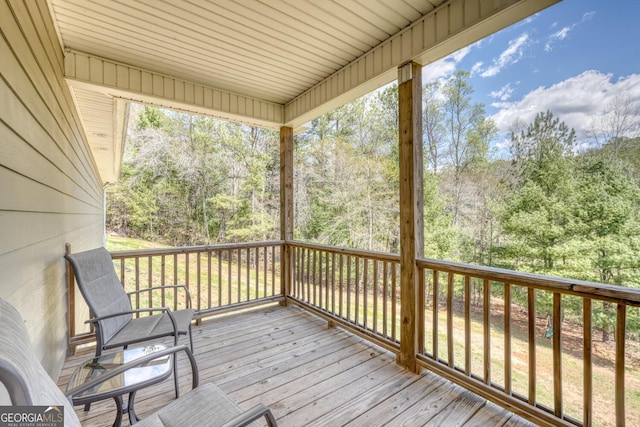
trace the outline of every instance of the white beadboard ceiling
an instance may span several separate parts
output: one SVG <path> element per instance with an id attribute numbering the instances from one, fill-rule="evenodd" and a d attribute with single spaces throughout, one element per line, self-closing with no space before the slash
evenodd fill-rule
<path id="1" fill-rule="evenodd" d="M 65 74 L 104 182 L 114 182 L 118 177 L 122 151 L 127 101 L 136 101 L 275 128 L 285 125 L 296 127 L 317 116 L 393 80 L 398 66 L 411 59 L 426 65 L 561 0 L 47 0 L 60 43 L 65 51 Z"/>
<path id="2" fill-rule="evenodd" d="M 442 4 L 445 0 L 219 0 L 101 0 L 51 0 L 53 11 L 63 45 L 68 48 L 205 85 L 282 104 L 286 103 Z"/>

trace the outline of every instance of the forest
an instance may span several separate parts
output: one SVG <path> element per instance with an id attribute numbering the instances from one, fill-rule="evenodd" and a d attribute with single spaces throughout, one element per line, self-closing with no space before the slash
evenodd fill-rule
<path id="1" fill-rule="evenodd" d="M 507 152 L 494 148 L 498 130 L 482 104 L 473 103 L 468 73 L 460 70 L 451 80 L 424 85 L 423 103 L 425 256 L 435 258 L 640 288 L 640 139 L 629 100 L 619 97 L 593 125 L 588 135 L 577 135 L 552 111 L 540 111 L 531 123 L 513 122 Z M 279 239 L 279 135 L 275 131 L 183 113 L 138 105 L 132 107 L 120 180 L 107 189 L 107 227 L 108 231 L 178 246 Z M 294 137 L 294 223 L 296 239 L 339 246 L 395 253 L 399 252 L 397 86 L 390 85 L 345 105 L 313 121 Z"/>

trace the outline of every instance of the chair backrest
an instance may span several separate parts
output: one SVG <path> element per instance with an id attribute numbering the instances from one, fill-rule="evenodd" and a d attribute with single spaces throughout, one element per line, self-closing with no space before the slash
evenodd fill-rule
<path id="1" fill-rule="evenodd" d="M 13 406 L 64 406 L 65 426 L 81 426 L 73 407 L 65 396 L 41 365 L 33 350 L 25 325 L 20 315 L 14 307 L 4 300 L 0 300 L 0 381 L 8 392 Z"/>
<path id="2" fill-rule="evenodd" d="M 103 247 L 64 256 L 72 265 L 78 286 L 84 298 L 93 314 L 98 317 L 131 310 L 131 303 L 115 271 L 110 253 Z M 100 345 L 107 342 L 127 323 L 131 320 L 133 315 L 129 314 L 100 321 L 98 334 L 101 341 Z"/>

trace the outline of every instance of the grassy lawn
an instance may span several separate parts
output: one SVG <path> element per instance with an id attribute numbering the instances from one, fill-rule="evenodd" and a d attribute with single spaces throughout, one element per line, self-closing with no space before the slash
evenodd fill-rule
<path id="1" fill-rule="evenodd" d="M 109 251 L 134 250 L 144 249 L 165 248 L 170 246 L 164 245 L 160 243 L 151 242 L 146 240 L 132 238 L 109 234 L 107 236 L 107 240 L 106 249 Z"/>
<path id="2" fill-rule="evenodd" d="M 269 265 L 265 274 L 263 257 L 258 267 L 251 265 L 247 269 L 246 258 L 246 250 L 242 250 L 243 262 L 241 266 L 234 260 L 229 262 L 213 253 L 210 261 L 206 253 L 199 254 L 195 253 L 164 256 L 144 257 L 126 260 L 124 270 L 124 284 L 127 292 L 154 286 L 180 284 L 189 288 L 195 308 L 204 309 L 237 303 L 272 295 L 279 292 L 280 270 L 279 263 L 274 266 Z M 153 306 L 167 306 L 171 308 L 184 308 L 186 304 L 186 293 L 181 290 L 176 293 L 172 290 L 155 290 L 149 293 L 143 291 L 134 302 L 138 307 L 148 307 L 151 300 Z M 168 246 L 142 240 L 118 236 L 108 236 L 107 249 L 112 251 L 160 248 Z M 119 275 L 121 274 L 120 261 L 116 261 L 115 265 Z M 236 250 L 233 256 L 237 256 Z"/>

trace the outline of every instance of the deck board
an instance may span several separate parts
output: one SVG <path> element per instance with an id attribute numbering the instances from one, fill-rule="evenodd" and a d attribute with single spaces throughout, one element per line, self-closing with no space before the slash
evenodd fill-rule
<path id="1" fill-rule="evenodd" d="M 194 342 L 201 383 L 213 381 L 244 409 L 260 402 L 270 407 L 281 426 L 312 426 L 443 425 L 475 426 L 496 425 L 531 426 L 529 422 L 429 372 L 416 375 L 396 365 L 394 354 L 339 328 L 328 328 L 326 322 L 298 307 L 282 307 L 274 305 L 254 310 L 215 317 L 194 328 Z M 137 393 L 136 406 L 139 415 L 143 417 L 174 399 L 173 382 L 169 379 Z M 109 400 L 93 404 L 90 412 L 84 412 L 82 407 L 75 408 L 84 426 L 110 426 L 114 420 L 115 403 Z M 90 347 L 67 359 L 58 384 L 63 390 L 76 366 L 92 354 Z M 181 394 L 189 391 L 191 382 L 187 361 L 181 356 L 179 363 Z M 123 425 L 129 425 L 125 418 Z"/>

